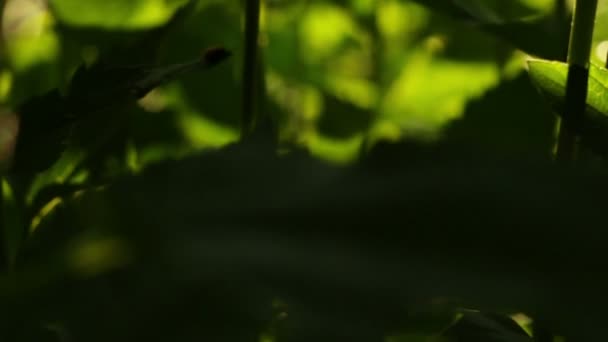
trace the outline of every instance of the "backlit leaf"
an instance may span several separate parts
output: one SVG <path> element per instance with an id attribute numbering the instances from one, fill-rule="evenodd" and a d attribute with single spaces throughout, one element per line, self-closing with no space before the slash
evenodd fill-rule
<path id="1" fill-rule="evenodd" d="M 604 153 L 608 151 L 608 71 L 592 64 L 590 67 L 589 85 L 587 97 L 587 104 L 585 113 L 583 113 L 583 121 L 580 129 L 583 143 L 587 145 L 594 150 Z M 529 73 L 533 82 L 549 102 L 556 113 L 563 116 L 564 111 L 566 86 L 568 71 L 568 65 L 564 63 L 544 60 L 532 60 L 528 62 L 529 68 Z"/>
<path id="2" fill-rule="evenodd" d="M 68 25 L 82 27 L 97 27 L 109 29 L 140 29 L 160 26 L 168 21 L 179 7 L 187 3 L 188 0 L 98 0 L 89 0 L 85 1 L 77 0 L 51 0 L 51 4 L 54 14 L 64 23 Z"/>

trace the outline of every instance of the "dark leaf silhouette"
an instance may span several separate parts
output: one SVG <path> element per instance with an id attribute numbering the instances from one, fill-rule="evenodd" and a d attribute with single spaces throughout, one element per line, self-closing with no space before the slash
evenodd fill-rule
<path id="1" fill-rule="evenodd" d="M 525 7 L 519 10 L 521 17 L 504 17 L 499 9 L 492 8 L 493 5 L 483 6 L 478 1 L 420 0 L 415 1 L 430 8 L 447 14 L 468 22 L 479 29 L 497 36 L 516 47 L 530 54 L 543 58 L 560 60 L 564 58 L 567 50 L 567 36 L 561 25 L 568 25 L 567 21 L 559 24 L 554 17 L 546 15 L 542 17 L 526 15 Z"/>
<path id="2" fill-rule="evenodd" d="M 448 341 L 460 342 L 471 341 L 498 342 L 532 342 L 533 340 L 517 323 L 507 316 L 489 313 L 469 312 L 464 312 L 462 317 L 455 323 L 445 331 L 442 335 L 448 338 Z"/>
<path id="3" fill-rule="evenodd" d="M 31 175 L 44 170 L 51 166 L 65 149 L 71 131 L 74 123 L 96 117 L 131 104 L 156 87 L 175 78 L 198 69 L 205 69 L 213 66 L 230 56 L 229 52 L 221 48 L 212 48 L 205 51 L 200 58 L 185 63 L 161 67 L 129 66 L 107 66 L 101 62 L 89 67 L 83 66 L 79 68 L 73 78 L 66 96 L 62 96 L 57 90 L 25 103 L 19 110 L 21 121 L 20 132 L 16 146 L 13 170 L 16 174 Z M 105 125 L 113 126 L 114 122 L 106 120 Z"/>

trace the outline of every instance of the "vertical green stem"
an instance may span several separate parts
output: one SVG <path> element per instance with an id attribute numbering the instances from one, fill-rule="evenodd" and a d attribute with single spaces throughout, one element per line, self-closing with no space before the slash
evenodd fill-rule
<path id="1" fill-rule="evenodd" d="M 569 69 L 566 90 L 566 97 L 565 112 L 559 130 L 558 144 L 556 154 L 556 161 L 566 164 L 572 163 L 576 159 L 578 135 L 577 134 L 583 114 L 585 110 L 588 87 L 589 63 L 591 53 L 593 33 L 596 13 L 597 9 L 597 0 L 577 0 L 575 6 L 569 46 L 568 57 Z"/>
<path id="2" fill-rule="evenodd" d="M 258 61 L 258 45 L 260 12 L 260 0 L 246 0 L 245 13 L 245 46 L 244 53 L 242 101 L 243 106 L 242 111 L 242 123 L 241 138 L 245 138 L 254 130 L 254 126 L 257 118 L 257 107 L 258 91 L 257 87 Z"/>

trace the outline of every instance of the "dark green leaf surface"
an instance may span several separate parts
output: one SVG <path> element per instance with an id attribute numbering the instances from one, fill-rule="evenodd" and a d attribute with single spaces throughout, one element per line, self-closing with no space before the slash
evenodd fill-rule
<path id="1" fill-rule="evenodd" d="M 377 150 L 370 161 L 353 168 L 334 168 L 297 153 L 280 159 L 268 148 L 242 145 L 202 156 L 155 166 L 138 176 L 126 178 L 105 189 L 70 201 L 40 228 L 28 244 L 21 259 L 21 267 L 47 280 L 35 282 L 37 300 L 25 306 L 30 312 L 52 320 L 63 317 L 74 334 L 89 341 L 143 339 L 154 335 L 147 326 L 169 312 L 173 318 L 155 329 L 162 337 L 176 336 L 182 327 L 206 326 L 196 337 L 216 333 L 229 339 L 231 331 L 215 324 L 259 325 L 268 318 L 269 303 L 278 297 L 288 303 L 288 313 L 313 336 L 359 336 L 381 336 L 406 325 L 407 312 L 419 309 L 434 298 L 449 298 L 447 308 L 462 305 L 541 315 L 552 328 L 568 336 L 597 333 L 588 329 L 581 333 L 576 327 L 583 322 L 602 322 L 603 311 L 584 306 L 561 312 L 556 308 L 573 303 L 592 303 L 598 308 L 605 306 L 605 259 L 604 197 L 608 187 L 604 174 L 586 171 L 562 172 L 545 163 L 509 163 L 480 159 L 455 150 L 412 146 Z M 18 276 L 13 290 L 0 291 L 19 303 L 35 295 L 21 288 Z M 44 309 L 61 305 L 60 311 Z"/>
<path id="2" fill-rule="evenodd" d="M 41 97 L 35 98 L 24 104 L 19 110 L 21 122 L 20 131 L 16 146 L 13 169 L 17 173 L 26 178 L 49 167 L 56 161 L 67 146 L 68 138 L 75 123 L 95 124 L 94 132 L 96 144 L 104 143 L 115 135 L 115 131 L 120 130 L 121 126 L 118 122 L 124 122 L 127 118 L 109 114 L 121 114 L 119 110 L 134 103 L 154 88 L 184 74 L 213 66 L 227 58 L 229 54 L 225 49 L 215 48 L 206 51 L 201 57 L 190 62 L 161 67 L 127 66 L 107 66 L 101 62 L 89 67 L 83 66 L 78 69 L 71 82 L 66 96 L 61 96 L 57 89 Z M 109 127 L 111 131 L 104 131 L 101 127 Z M 78 130 L 75 135 L 83 134 Z"/>
<path id="3" fill-rule="evenodd" d="M 65 148 L 69 134 L 71 122 L 66 102 L 56 90 L 42 96 L 31 99 L 19 108 L 20 124 L 13 160 L 12 170 L 23 177 L 28 177 L 51 166 L 59 157 Z"/>
<path id="4" fill-rule="evenodd" d="M 414 0 L 417 2 L 434 10 L 445 13 L 460 19 L 467 21 L 481 30 L 495 35 L 516 47 L 530 54 L 549 59 L 564 59 L 567 48 L 567 38 L 559 25 L 568 25 L 568 23 L 559 23 L 545 11 L 536 11 L 527 7 L 520 1 L 514 1 L 507 3 L 503 1 L 488 1 L 466 0 L 461 1 L 441 0 Z"/>
<path id="5" fill-rule="evenodd" d="M 507 316 L 498 314 L 475 312 L 464 312 L 461 318 L 444 332 L 442 335 L 448 338 L 448 341 L 455 342 L 483 341 L 484 342 L 532 342 L 533 340 L 517 323 Z"/>
<path id="6" fill-rule="evenodd" d="M 537 93 L 528 76 L 523 73 L 515 79 L 502 82 L 500 86 L 486 93 L 482 98 L 469 102 L 467 109 L 461 119 L 455 120 L 447 126 L 443 133 L 443 138 L 446 143 L 464 144 L 475 150 L 483 150 L 489 153 L 532 156 L 536 158 L 547 159 L 554 143 L 554 127 L 556 118 L 543 100 Z M 526 105 L 516 109 L 512 106 L 514 99 Z"/>
<path id="7" fill-rule="evenodd" d="M 532 16 L 537 16 L 544 11 L 536 10 L 530 7 L 522 1 L 516 0 L 506 3 L 500 0 L 414 0 L 435 10 L 445 12 L 458 17 L 473 19 L 488 23 L 494 23 L 498 24 Z"/>
<path id="8" fill-rule="evenodd" d="M 567 51 L 567 37 L 561 33 L 564 31 L 559 29 L 551 18 L 543 18 L 539 19 L 524 19 L 502 24 L 490 23 L 480 23 L 478 27 L 482 30 L 497 36 L 517 48 L 533 56 L 549 59 L 560 60 L 565 60 L 565 51 Z M 561 25 L 568 25 L 568 23 L 561 23 Z"/>

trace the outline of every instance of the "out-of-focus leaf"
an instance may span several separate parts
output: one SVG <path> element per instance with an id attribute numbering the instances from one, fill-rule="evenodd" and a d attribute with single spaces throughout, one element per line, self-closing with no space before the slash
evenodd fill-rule
<path id="1" fill-rule="evenodd" d="M 344 0 L 341 7 L 332 2 L 317 3 L 301 8 L 295 3 L 292 10 L 268 16 L 269 45 L 268 52 L 268 71 L 269 96 L 287 113 L 281 121 L 283 138 L 305 144 L 315 154 L 334 160 L 336 155 L 350 156 L 339 160 L 352 160 L 363 138 L 356 141 L 353 136 L 371 131 L 370 141 L 381 139 L 396 139 L 401 136 L 436 137 L 444 124 L 461 116 L 468 102 L 481 96 L 500 82 L 505 64 L 515 60 L 512 49 L 499 42 L 496 38 L 460 21 L 431 11 L 411 1 L 383 1 L 375 4 L 376 12 L 372 19 L 356 17 L 347 10 L 356 4 Z M 350 134 L 336 134 L 338 129 L 329 129 L 335 122 L 352 123 L 353 116 L 340 120 L 335 112 L 323 103 L 324 98 L 338 98 L 344 104 L 360 109 L 356 117 L 369 117 L 372 126 L 358 120 L 359 131 L 350 128 Z M 450 2 L 432 2 L 438 6 Z M 386 126 L 392 127 L 387 135 Z"/>
<path id="2" fill-rule="evenodd" d="M 594 40 L 593 38 L 594 49 L 591 57 L 593 61 L 599 65 L 605 65 L 608 54 L 608 1 L 604 0 L 599 0 L 598 5 L 596 19 L 594 27 Z"/>
<path id="3" fill-rule="evenodd" d="M 548 29 L 547 27 L 555 26 L 554 21 L 549 18 L 545 19 L 528 19 L 515 21 L 505 24 L 484 23 L 477 26 L 481 29 L 497 36 L 516 47 L 531 55 L 543 58 L 557 60 L 564 60 L 566 55 L 568 38 L 562 30 L 554 29 Z M 568 23 L 560 23 L 563 25 L 568 25 Z"/>
<path id="4" fill-rule="evenodd" d="M 104 190 L 72 200 L 42 224 L 23 251 L 21 268 L 57 270 L 56 278 L 40 283 L 38 302 L 30 305 L 27 312 L 49 318 L 61 314 L 78 336 L 93 341 L 108 339 L 119 341 L 149 336 L 145 324 L 171 312 L 174 320 L 164 322 L 162 333 L 175 334 L 175 324 L 196 325 L 198 316 L 214 322 L 265 318 L 266 304 L 276 298 L 285 299 L 289 311 L 304 324 L 337 336 L 348 336 L 355 331 L 367 336 L 398 330 L 406 316 L 419 303 L 439 296 L 463 305 L 522 311 L 545 318 L 551 328 L 567 336 L 592 335 L 599 330 L 577 328 L 578 324 L 603 321 L 605 280 L 600 274 L 606 265 L 603 201 L 608 184 L 604 172 L 585 170 L 558 171 L 551 163 L 519 163 L 480 158 L 456 149 L 413 146 L 373 152 L 373 159 L 354 168 L 334 168 L 297 153 L 279 159 L 271 149 L 243 145 L 189 159 L 152 166 L 139 175 L 122 179 Z M 108 262 L 116 266 L 116 254 L 128 256 L 115 271 L 103 271 Z M 97 250 L 84 268 L 78 254 Z M 47 310 L 62 302 L 62 311 Z M 191 303 L 180 309 L 170 303 Z M 569 305 L 570 311 L 558 310 L 556 306 Z M 594 307 L 572 305 L 590 302 Z M 72 292 L 64 292 L 67 280 Z M 120 324 L 128 314 L 128 326 Z"/>
<path id="5" fill-rule="evenodd" d="M 186 4 L 189 0 L 131 0 L 127 1 L 119 0 L 92 0 L 84 2 L 76 0 L 51 0 L 50 3 L 54 13 L 63 23 L 74 26 L 83 27 L 97 27 L 109 29 L 141 29 L 159 26 L 167 22 L 175 12 L 182 6 Z"/>
<path id="6" fill-rule="evenodd" d="M 116 125 L 116 119 L 125 121 L 126 118 L 115 117 L 113 122 L 102 115 L 107 111 L 120 114 L 119 109 L 136 101 L 161 84 L 189 72 L 213 66 L 230 56 L 226 50 L 220 48 L 208 49 L 200 58 L 190 62 L 161 67 L 111 67 L 100 63 L 88 68 L 84 66 L 77 71 L 73 78 L 66 96 L 62 96 L 56 90 L 26 103 L 19 110 L 21 123 L 19 136 L 17 140 L 13 170 L 16 174 L 32 175 L 51 166 L 65 149 L 68 137 L 75 122 L 88 124 L 95 123 L 97 127 L 91 131 L 108 135 L 96 137 L 96 144 L 105 143 L 113 135 L 112 131 L 121 130 L 121 125 Z M 99 124 L 111 128 L 112 132 L 101 130 Z"/>
<path id="7" fill-rule="evenodd" d="M 454 43 L 449 45 L 450 50 L 435 52 L 430 49 L 422 48 L 413 53 L 404 61 L 398 77 L 386 92 L 381 105 L 381 118 L 397 123 L 402 129 L 406 135 L 424 137 L 436 135 L 442 124 L 459 117 L 464 111 L 467 101 L 482 96 L 484 92 L 498 84 L 500 75 L 499 67 L 496 62 L 487 56 L 488 51 L 478 50 L 471 50 L 471 56 L 476 56 L 475 62 L 462 62 L 467 58 L 463 56 L 449 56 L 458 45 Z M 477 40 L 470 39 L 471 48 L 483 46 L 491 48 L 492 42 L 485 37 L 477 36 Z M 457 32 L 453 39 L 465 39 L 465 35 L 460 36 Z M 465 85 L 459 82 L 465 77 L 469 80 Z M 468 52 L 457 51 L 456 54 Z"/>
<path id="8" fill-rule="evenodd" d="M 382 146 L 374 149 L 371 159 L 351 168 L 334 168 L 297 153 L 278 158 L 274 150 L 240 146 L 175 162 L 166 162 L 104 188 L 71 197 L 72 184 L 48 188 L 30 199 L 34 209 L 58 195 L 66 201 L 46 217 L 24 247 L 16 271 L 0 278 L 0 340 L 19 341 L 21 332 L 47 327 L 65 334 L 64 341 L 257 341 L 270 324 L 279 341 L 382 341 L 386 335 L 410 330 L 418 342 L 425 335 L 414 315 L 425 308 L 438 306 L 438 316 L 446 318 L 454 307 L 481 306 L 547 316 L 551 328 L 576 339 L 577 331 L 591 335 L 601 332 L 605 302 L 605 240 L 603 200 L 607 189 L 605 172 L 559 171 L 541 162 L 497 162 L 487 155 L 471 157 L 469 151 L 413 147 L 383 155 Z M 267 1 L 263 29 L 274 31 L 260 39 L 270 57 L 270 82 L 283 109 L 291 108 L 295 142 L 318 130 L 347 140 L 355 152 L 372 115 L 390 88 L 395 106 L 389 110 L 398 136 L 402 128 L 436 129 L 448 119 L 458 117 L 471 99 L 481 98 L 468 106 L 475 115 L 487 114 L 492 102 L 508 113 L 518 101 L 528 104 L 529 98 L 512 89 L 521 86 L 520 79 L 481 96 L 504 79 L 502 64 L 512 52 L 494 39 L 414 5 L 399 8 L 403 1 L 342 1 L 344 10 L 336 10 L 329 2 Z M 87 150 L 86 168 L 91 178 L 103 178 L 105 164 L 123 156 L 126 146 L 133 145 L 140 158 L 162 142 L 183 146 L 180 126 L 196 147 L 218 146 L 234 138 L 240 107 L 238 82 L 241 34 L 239 1 L 200 0 L 191 17 L 176 22 L 162 43 L 153 33 L 150 43 L 133 54 L 138 62 L 147 51 L 166 66 L 198 54 L 201 46 L 217 44 L 237 49 L 237 59 L 201 78 L 194 74 L 159 90 L 159 98 L 141 104 L 157 114 L 105 106 L 80 122 L 69 137 L 76 146 Z M 87 24 L 58 18 L 62 26 L 77 30 L 89 27 L 62 57 L 86 54 L 89 62 L 115 51 L 113 64 L 125 65 L 123 51 L 111 50 L 142 33 L 122 35 L 136 27 L 160 25 L 130 20 L 118 24 L 115 16 Z M 523 47 L 522 31 L 539 28 L 536 23 L 514 31 L 510 16 L 521 18 L 523 1 L 469 0 L 458 15 L 487 32 L 494 26 Z M 83 86 L 68 87 L 68 97 L 79 95 L 78 109 L 105 99 L 120 99 L 112 85 L 116 75 L 127 78 L 134 67 L 104 67 L 78 71 L 79 84 L 96 84 L 98 92 Z M 486 115 L 480 128 L 494 145 L 508 149 L 508 138 L 541 151 L 547 134 L 540 122 L 511 123 L 513 135 L 490 124 L 497 117 Z M 384 15 L 367 13 L 370 25 L 363 27 L 347 8 L 371 8 L 382 2 Z M 338 114 L 325 99 L 339 98 L 339 108 L 356 107 L 356 123 L 344 110 Z M 463 5 L 463 1 L 427 1 L 427 6 Z M 483 8 L 495 5 L 515 11 L 505 20 L 502 12 Z M 529 52 L 552 43 L 529 40 Z M 471 120 L 459 137 L 466 136 L 479 121 Z M 520 116 L 534 114 L 538 106 L 532 102 Z M 49 174 L 47 184 L 67 179 Z M 49 150 L 64 138 L 47 140 Z M 308 142 L 335 151 L 331 144 Z M 61 30 L 62 48 L 70 40 Z M 89 36 L 95 30 L 101 39 Z"/>
<path id="9" fill-rule="evenodd" d="M 20 123 L 12 168 L 13 172 L 24 177 L 28 177 L 51 166 L 59 157 L 65 148 L 70 130 L 69 110 L 66 103 L 57 90 L 53 91 L 42 96 L 31 99 L 19 108 Z"/>
<path id="10" fill-rule="evenodd" d="M 184 123 L 184 129 L 195 147 L 214 146 L 226 143 L 234 134 L 230 131 L 235 131 L 240 127 L 241 93 L 238 76 L 241 72 L 243 37 L 241 29 L 241 7 L 237 1 L 227 1 L 221 2 L 210 1 L 204 2 L 175 28 L 167 38 L 167 44 L 162 54 L 162 60 L 168 63 L 174 63 L 200 52 L 200 46 L 221 45 L 233 52 L 234 58 L 208 72 L 204 78 L 185 76 L 170 86 L 167 93 L 169 103 L 168 108 L 176 112 L 178 119 Z"/>
<path id="11" fill-rule="evenodd" d="M 1 67 L 8 68 L 12 73 L 12 79 L 10 87 L 6 91 L 9 103 L 15 107 L 31 97 L 43 94 L 55 87 L 59 77 L 59 69 L 55 63 L 59 56 L 60 38 L 54 31 L 51 15 L 45 5 L 45 1 L 33 0 L 11 0 L 3 2 L 2 23 L 1 31 L 3 43 Z"/>
<path id="12" fill-rule="evenodd" d="M 56 198 L 61 199 L 67 199 L 71 196 L 77 193 L 87 189 L 83 185 L 73 184 L 53 184 L 46 187 L 37 193 L 31 204 L 28 208 L 30 211 L 30 217 L 39 213 L 42 208 Z"/>
<path id="13" fill-rule="evenodd" d="M 0 203 L 0 214 L 0 225 L 3 229 L 1 233 L 0 241 L 1 245 L 0 250 L 3 254 L 0 258 L 3 264 L 0 267 L 4 272 L 15 264 L 16 257 L 25 237 L 25 223 L 22 216 L 24 209 L 20 202 L 19 196 L 16 192 L 6 180 L 2 179 L 0 182 L 0 196 L 2 196 Z"/>
<path id="14" fill-rule="evenodd" d="M 320 133 L 332 137 L 345 138 L 349 138 L 366 130 L 372 122 L 372 114 L 366 110 L 332 96 L 326 96 L 324 100 L 324 105 L 325 113 L 320 117 L 319 127 Z"/>
<path id="15" fill-rule="evenodd" d="M 421 0 L 413 0 L 433 10 L 443 12 L 449 14 L 458 18 L 466 19 L 470 20 L 474 18 L 467 10 L 453 1 L 443 1 Z"/>
<path id="16" fill-rule="evenodd" d="M 198 2 L 190 1 L 188 5 L 182 7 L 176 11 L 170 21 L 159 27 L 147 30 L 126 31 L 122 30 L 117 31 L 94 27 L 90 28 L 73 27 L 59 24 L 55 30 L 62 36 L 62 47 L 63 63 L 75 63 L 69 59 L 73 56 L 77 57 L 76 66 L 80 65 L 83 58 L 89 65 L 97 61 L 101 60 L 110 65 L 138 65 L 171 64 L 191 57 L 201 52 L 199 48 L 206 45 L 198 45 L 199 49 L 179 60 L 174 60 L 170 62 L 161 61 L 159 57 L 164 51 L 168 39 L 176 29 L 180 27 L 185 19 L 191 16 Z"/>
<path id="17" fill-rule="evenodd" d="M 527 75 L 523 73 L 512 80 L 505 80 L 496 88 L 488 92 L 481 98 L 469 102 L 463 117 L 448 124 L 443 132 L 444 143 L 466 145 L 475 150 L 483 150 L 492 153 L 531 156 L 535 158 L 549 158 L 551 149 L 554 145 L 554 135 L 555 117 L 536 92 Z M 520 103 L 526 104 L 516 108 L 512 105 L 515 99 Z"/>
<path id="18" fill-rule="evenodd" d="M 583 118 L 580 129 L 583 144 L 598 152 L 603 153 L 608 153 L 608 71 L 592 64 L 590 67 L 586 110 L 583 114 Z M 565 93 L 568 70 L 568 65 L 564 63 L 541 60 L 532 60 L 528 62 L 529 68 L 529 73 L 533 82 L 549 102 L 552 107 L 557 114 L 563 115 L 565 102 Z"/>
<path id="19" fill-rule="evenodd" d="M 464 312 L 461 318 L 444 332 L 443 336 L 447 337 L 448 341 L 455 342 L 481 341 L 488 342 L 532 342 L 533 340 L 518 324 L 509 317 L 497 314 L 478 312 Z"/>
<path id="20" fill-rule="evenodd" d="M 43 322 L 37 322 L 35 323 L 29 322 L 5 329 L 0 328 L 0 337 L 16 342 L 32 342 L 36 341 L 43 342 L 64 342 L 65 340 L 58 332 L 49 327 L 44 326 Z"/>
<path id="21" fill-rule="evenodd" d="M 78 69 L 72 80 L 68 96 L 70 105 L 76 113 L 83 112 L 83 113 L 99 111 L 122 103 L 139 99 L 158 86 L 185 74 L 195 71 L 199 68 L 204 69 L 214 66 L 231 55 L 227 50 L 220 48 L 213 48 L 205 51 L 202 56 L 192 61 L 168 66 L 156 67 L 134 66 L 110 66 L 100 63 L 90 67 L 84 66 Z"/>
<path id="22" fill-rule="evenodd" d="M 465 20 L 475 27 L 499 37 L 530 54 L 549 59 L 563 59 L 565 55 L 567 40 L 566 32 L 559 25 L 568 25 L 568 22 L 560 23 L 546 12 L 552 7 L 542 6 L 543 10 L 526 9 L 525 5 L 517 1 L 511 2 L 466 0 L 452 1 L 414 0 L 417 2 L 432 9 L 447 13 L 457 18 Z"/>
<path id="23" fill-rule="evenodd" d="M 547 13 L 553 9 L 554 5 L 554 1 L 550 0 L 514 0 L 509 2 L 505 2 L 500 0 L 451 0 L 452 6 L 457 6 L 473 16 L 487 22 L 494 22 L 499 23 L 508 22 L 514 19 L 518 19 L 537 16 Z M 441 3 L 446 1 L 437 1 Z"/>

